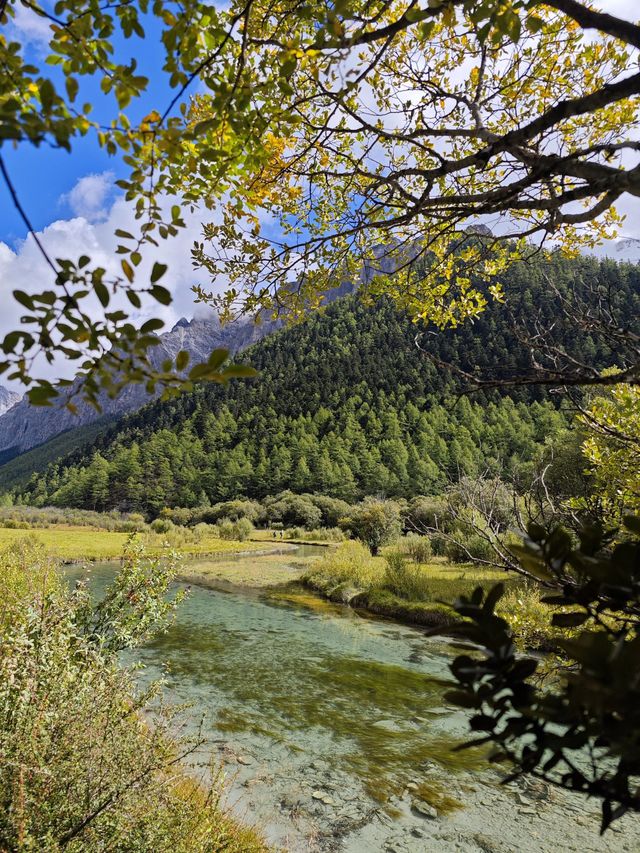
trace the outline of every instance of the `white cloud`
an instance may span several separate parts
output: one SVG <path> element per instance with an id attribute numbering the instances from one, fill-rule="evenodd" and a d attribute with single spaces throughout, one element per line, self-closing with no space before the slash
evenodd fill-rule
<path id="1" fill-rule="evenodd" d="M 143 252 L 143 260 L 136 272 L 136 281 L 142 284 L 149 282 L 149 274 L 154 262 L 159 261 L 169 266 L 161 282 L 171 290 L 174 300 L 170 306 L 162 306 L 151 299 L 144 300 L 141 310 L 134 310 L 124 295 L 117 295 L 108 308 L 120 307 L 127 311 L 137 326 L 152 316 L 162 318 L 169 329 L 181 316 L 193 317 L 195 306 L 191 286 L 198 282 L 210 288 L 208 278 L 194 274 L 190 255 L 193 242 L 201 239 L 201 222 L 210 220 L 212 215 L 197 213 L 183 216 L 187 225 L 176 237 L 160 243 L 158 248 L 150 246 Z M 103 219 L 91 221 L 83 216 L 54 221 L 37 234 L 50 257 L 76 259 L 83 254 L 91 257 L 91 267 L 103 266 L 110 276 L 121 275 L 120 256 L 114 251 L 121 240 L 114 235 L 116 228 L 136 233 L 140 223 L 135 220 L 130 205 L 118 196 L 105 211 Z M 54 287 L 52 273 L 31 236 L 12 247 L 0 241 L 0 278 L 5 296 L 0 322 L 0 339 L 8 330 L 20 328 L 20 318 L 25 310 L 9 296 L 15 288 L 33 293 Z M 43 362 L 38 365 L 39 375 L 50 379 L 74 376 L 78 362 L 56 360 L 52 366 Z M 99 316 L 103 310 L 96 299 L 86 301 L 86 309 L 94 316 Z M 99 190 L 92 194 L 84 191 L 77 196 L 88 206 L 99 198 Z"/>
<path id="2" fill-rule="evenodd" d="M 75 216 L 81 217 L 90 222 L 97 222 L 105 220 L 109 214 L 109 203 L 113 196 L 114 188 L 114 172 L 106 171 L 98 174 L 90 174 L 79 179 L 70 192 L 61 196 L 60 203 L 67 204 Z"/>
<path id="3" fill-rule="evenodd" d="M 45 18 L 37 14 L 32 10 L 21 4 L 14 4 L 14 18 L 10 21 L 9 30 L 12 38 L 17 38 L 23 44 L 28 44 L 40 50 L 47 47 L 52 36 L 51 23 Z"/>

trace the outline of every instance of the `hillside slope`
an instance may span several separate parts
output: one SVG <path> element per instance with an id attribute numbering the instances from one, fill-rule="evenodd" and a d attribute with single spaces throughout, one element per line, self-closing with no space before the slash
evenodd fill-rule
<path id="1" fill-rule="evenodd" d="M 416 327 L 384 301 L 369 309 L 349 296 L 299 325 L 276 332 L 249 349 L 246 357 L 261 373 L 256 380 L 221 387 L 207 384 L 168 402 L 156 402 L 125 418 L 92 440 L 91 447 L 74 452 L 18 492 L 27 502 L 107 508 L 137 509 L 153 514 L 166 505 L 191 506 L 241 495 L 260 496 L 287 488 L 324 493 L 351 500 L 373 493 L 405 495 L 437 492 L 451 479 L 489 467 L 497 471 L 529 462 L 539 452 L 540 446 L 564 428 L 566 419 L 540 391 L 525 388 L 508 397 L 496 394 L 460 399 L 458 385 L 414 346 Z M 556 325 L 558 311 L 548 293 L 548 276 L 561 288 L 601 282 L 610 288 L 630 318 L 640 316 L 640 268 L 582 259 L 533 264 L 513 270 L 510 285 L 511 311 L 524 320 L 536 309 L 559 343 L 564 340 L 573 353 L 602 366 L 615 364 L 616 355 L 590 338 L 575 340 L 574 330 Z M 471 326 L 428 337 L 437 356 L 468 369 L 478 366 L 495 375 L 508 376 L 529 367 L 529 352 L 519 343 L 501 306 L 492 306 Z"/>
<path id="2" fill-rule="evenodd" d="M 0 465 L 68 430 L 74 430 L 102 419 L 115 419 L 130 411 L 139 409 L 151 400 L 143 385 L 129 385 L 114 400 L 103 394 L 100 398 L 102 413 L 81 401 L 77 401 L 78 413 L 73 414 L 61 405 L 49 407 L 32 407 L 26 398 L 2 414 L 2 388 L 0 393 Z M 234 353 L 250 345 L 272 330 L 274 324 L 266 323 L 256 325 L 248 321 L 235 323 L 222 328 L 216 316 L 205 319 L 180 320 L 172 330 L 160 336 L 160 344 L 151 350 L 151 362 L 157 369 L 166 358 L 174 358 L 182 348 L 190 353 L 192 364 L 206 359 L 212 350 L 223 347 Z M 16 395 L 11 405 L 20 398 Z"/>

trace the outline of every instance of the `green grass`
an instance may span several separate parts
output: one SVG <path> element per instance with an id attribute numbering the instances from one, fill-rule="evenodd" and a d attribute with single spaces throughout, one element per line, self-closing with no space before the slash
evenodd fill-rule
<path id="1" fill-rule="evenodd" d="M 522 583 L 516 575 L 507 576 L 504 571 L 459 564 L 451 564 L 437 558 L 425 564 L 406 564 L 411 574 L 410 583 L 400 587 L 384 556 L 372 557 L 364 546 L 356 542 L 346 542 L 316 562 L 303 578 L 307 585 L 334 601 L 349 601 L 352 606 L 365 609 L 373 613 L 407 623 L 431 626 L 447 624 L 457 618 L 452 608 L 441 602 L 452 602 L 461 595 L 469 595 L 479 585 L 489 587 L 500 581 L 515 588 Z M 416 590 L 416 596 L 410 595 L 411 588 Z"/>
<path id="2" fill-rule="evenodd" d="M 84 560 L 97 561 L 119 558 L 130 534 L 69 525 L 58 525 L 46 528 L 35 528 L 28 530 L 0 528 L 0 548 L 6 547 L 17 541 L 32 537 L 43 544 L 51 556 L 66 561 L 79 561 Z M 138 534 L 147 546 L 150 553 L 157 554 L 166 549 L 165 542 L 181 553 L 190 556 L 198 556 L 239 553 L 255 550 L 264 550 L 264 545 L 253 542 L 240 542 L 224 540 L 211 536 L 204 536 L 199 542 L 173 542 L 168 538 L 160 534 L 146 534 Z"/>
<path id="3" fill-rule="evenodd" d="M 239 586 L 258 587 L 267 587 L 290 583 L 299 579 L 304 570 L 308 568 L 314 558 L 299 558 L 278 554 L 267 554 L 260 556 L 240 556 L 227 560 L 219 558 L 214 561 L 200 560 L 191 560 L 179 576 L 187 582 L 207 586 L 221 581 Z"/>

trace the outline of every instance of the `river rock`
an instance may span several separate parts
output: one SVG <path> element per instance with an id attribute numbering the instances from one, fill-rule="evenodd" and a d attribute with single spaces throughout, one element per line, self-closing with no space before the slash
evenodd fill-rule
<path id="1" fill-rule="evenodd" d="M 382 729 L 391 733 L 401 733 L 403 730 L 401 726 L 395 721 L 390 719 L 384 719 L 376 721 L 372 724 L 375 728 Z"/>
<path id="2" fill-rule="evenodd" d="M 412 807 L 415 812 L 424 817 L 431 819 L 435 819 L 438 817 L 438 813 L 436 809 L 428 803 L 423 800 L 417 799 L 412 800 Z"/>

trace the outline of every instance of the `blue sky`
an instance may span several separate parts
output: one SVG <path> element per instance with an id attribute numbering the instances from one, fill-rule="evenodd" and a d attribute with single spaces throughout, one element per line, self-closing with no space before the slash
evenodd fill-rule
<path id="1" fill-rule="evenodd" d="M 16 149 L 4 144 L 2 152 L 18 196 L 50 257 L 77 257 L 88 253 L 95 265 L 103 266 L 112 274 L 119 273 L 119 258 L 115 251 L 118 240 L 113 234 L 117 228 L 135 232 L 133 215 L 115 181 L 129 172 L 118 157 L 109 157 L 92 135 L 72 141 L 72 153 L 45 145 L 38 148 L 25 144 Z M 51 275 L 13 204 L 5 184 L 0 180 L 0 278 L 5 296 L 0 317 L 0 336 L 19 324 L 21 309 L 9 296 L 13 289 L 41 290 L 50 284 Z M 158 249 L 148 250 L 138 273 L 143 281 L 155 260 L 166 263 L 169 269 L 163 281 L 174 293 L 174 305 L 164 308 L 151 301 L 140 311 L 133 311 L 132 320 L 141 323 L 151 315 L 161 317 L 169 328 L 180 316 L 193 316 L 195 309 L 191 288 L 198 280 L 192 271 L 190 252 L 194 240 L 200 238 L 201 220 L 210 218 L 207 214 L 187 219 L 188 227 L 172 240 L 162 242 Z M 128 62 L 135 56 L 138 72 L 151 79 L 147 92 L 125 110 L 131 122 L 135 123 L 154 108 L 162 114 L 174 94 L 162 69 L 164 49 L 160 41 L 160 26 L 156 20 L 146 19 L 146 38 L 119 39 L 115 44 L 118 61 Z M 16 4 L 17 17 L 10 27 L 10 36 L 22 44 L 29 61 L 42 68 L 48 51 L 49 24 L 20 4 Z M 118 114 L 115 99 L 100 92 L 98 80 L 80 79 L 79 104 L 88 101 L 94 105 L 92 117 L 108 125 Z M 52 367 L 43 364 L 42 374 L 49 377 L 69 375 L 76 369 L 74 364 L 55 363 Z M 57 85 L 55 69 L 45 66 Z M 125 300 L 122 307 L 131 308 Z"/>
<path id="2" fill-rule="evenodd" d="M 98 145 L 94 135 L 74 140 L 72 153 L 46 146 L 35 147 L 23 144 L 16 150 L 3 145 L 3 155 L 21 199 L 35 228 L 40 230 L 57 218 L 73 216 L 75 212 L 69 202 L 68 197 L 77 181 L 89 174 L 111 173 L 112 180 L 126 175 L 127 170 L 117 157 L 110 157 Z M 150 83 L 145 96 L 126 110 L 133 122 L 155 108 L 163 111 L 173 94 L 162 68 L 164 49 L 160 41 L 160 26 L 152 16 L 144 22 L 146 38 L 117 39 L 115 43 L 116 55 L 128 63 L 134 56 L 138 64 L 137 72 L 148 76 Z M 42 68 L 47 49 L 46 43 L 48 28 L 47 23 L 25 10 L 19 14 L 13 29 L 15 37 L 24 44 L 26 57 Z M 100 91 L 96 81 L 82 78 L 78 103 L 89 101 L 95 106 L 91 117 L 107 122 L 117 115 L 115 100 Z M 9 243 L 25 237 L 25 228 L 3 184 L 0 188 L 0 239 Z M 56 81 L 54 68 L 46 67 L 46 72 Z"/>

